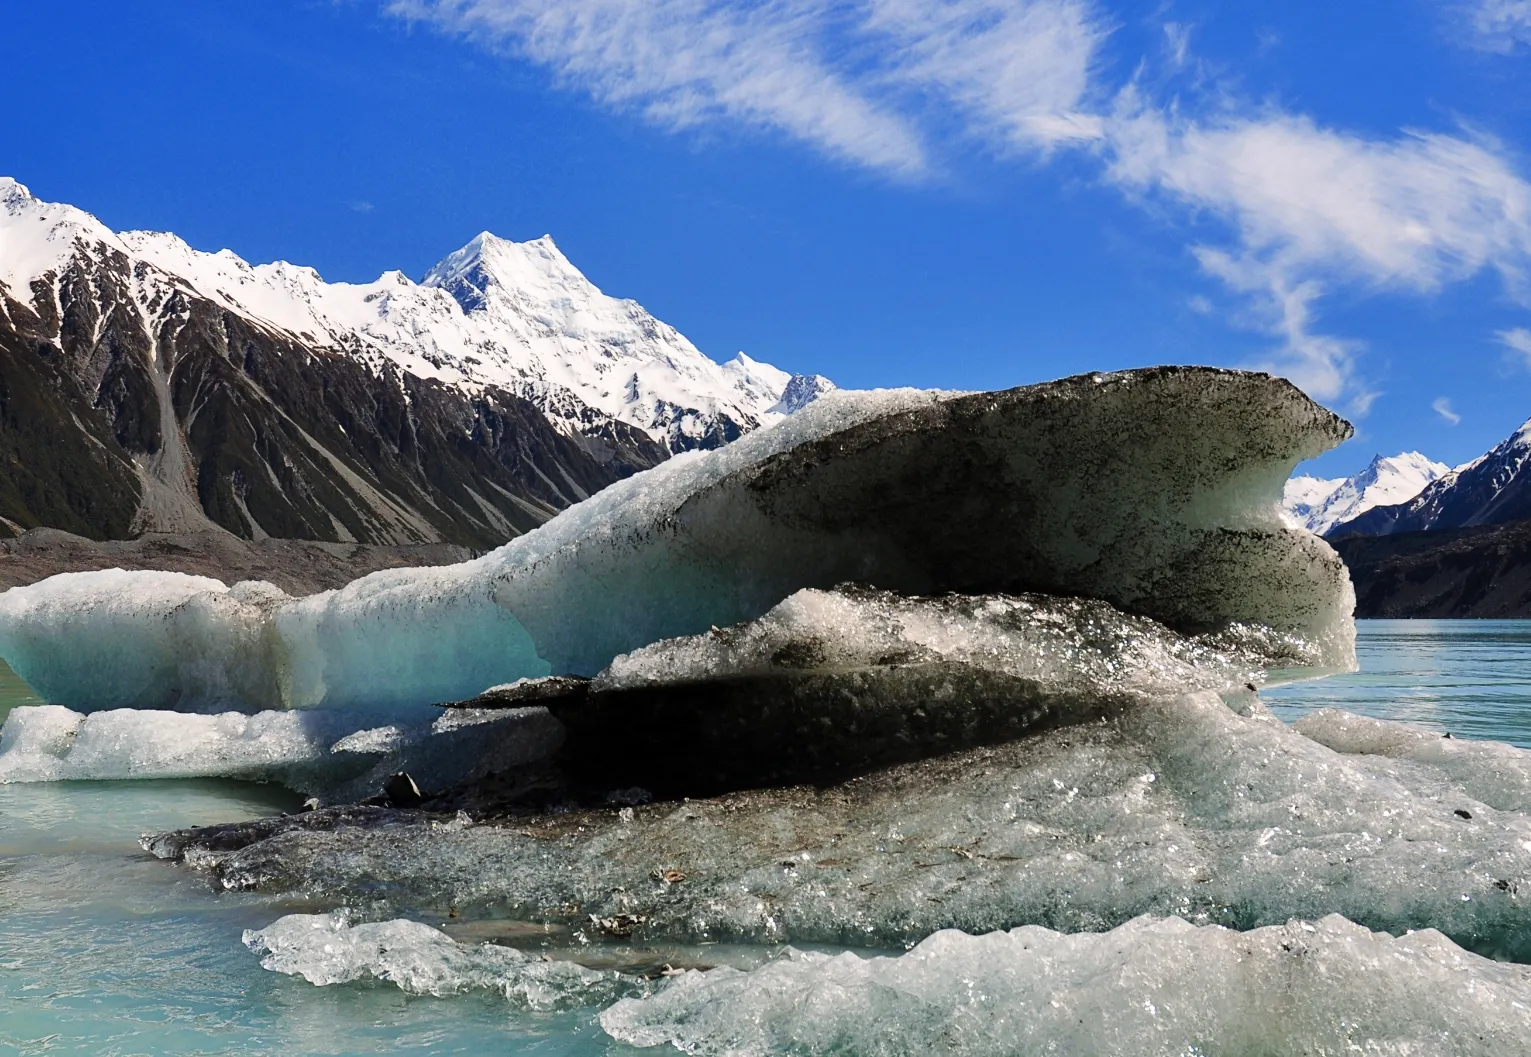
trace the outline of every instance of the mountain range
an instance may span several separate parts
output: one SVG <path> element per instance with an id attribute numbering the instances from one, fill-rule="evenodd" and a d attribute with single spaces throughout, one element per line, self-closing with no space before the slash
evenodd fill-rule
<path id="1" fill-rule="evenodd" d="M 1416 494 L 1392 505 L 1379 505 L 1341 525 L 1332 535 L 1351 534 L 1377 536 L 1416 531 L 1429 531 L 1501 524 L 1531 518 L 1531 474 L 1526 463 L 1531 455 L 1531 420 L 1504 441 L 1482 456 L 1440 477 Z"/>
<path id="2" fill-rule="evenodd" d="M 1296 476 L 1287 485 L 1284 505 L 1294 518 L 1326 536 L 1347 564 L 1357 593 L 1358 617 L 1531 617 L 1531 424 L 1530 420 L 1491 451 L 1451 471 L 1415 453 L 1374 461 L 1361 474 L 1334 482 Z"/>
<path id="3" fill-rule="evenodd" d="M 1293 476 L 1284 487 L 1283 507 L 1299 524 L 1320 535 L 1377 507 L 1409 501 L 1427 486 L 1451 471 L 1446 465 L 1432 461 L 1418 452 L 1407 452 L 1391 457 L 1376 456 L 1359 474 L 1344 478 L 1323 479 L 1305 475 Z"/>
<path id="4" fill-rule="evenodd" d="M 199 252 L 171 233 L 113 231 L 80 208 L 41 201 L 13 179 L 0 178 L 0 523 L 16 533 L 42 524 L 97 539 L 221 529 L 247 539 L 278 538 L 380 544 L 497 545 L 608 484 L 686 449 L 714 447 L 790 413 L 834 386 L 821 376 L 792 375 L 742 355 L 720 365 L 635 302 L 607 296 L 571 264 L 548 236 L 519 244 L 482 232 L 415 282 L 396 270 L 365 284 L 326 283 L 314 269 L 282 262 L 252 266 L 231 251 Z"/>

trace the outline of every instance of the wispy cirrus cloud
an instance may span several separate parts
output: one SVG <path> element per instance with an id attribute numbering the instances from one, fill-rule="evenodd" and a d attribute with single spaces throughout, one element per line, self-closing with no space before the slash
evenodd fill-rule
<path id="1" fill-rule="evenodd" d="M 1448 6 L 1448 16 L 1467 28 L 1466 42 L 1475 47 L 1494 52 L 1509 53 L 1521 45 L 1531 43 L 1531 0 L 1460 0 Z"/>
<path id="2" fill-rule="evenodd" d="M 549 69 L 561 81 L 608 105 L 636 111 L 661 127 L 679 130 L 724 121 L 784 133 L 839 159 L 900 176 L 920 175 L 930 168 L 928 136 L 917 115 L 921 94 L 934 95 L 968 115 L 976 131 L 1010 145 L 1042 146 L 1095 135 L 1089 117 L 1075 112 L 1087 87 L 1096 46 L 1104 33 L 1079 0 L 870 0 L 849 4 L 824 0 L 389 0 L 388 11 L 520 56 Z"/>
<path id="3" fill-rule="evenodd" d="M 1436 414 L 1449 425 L 1454 426 L 1459 425 L 1462 417 L 1454 411 L 1449 400 L 1444 397 L 1438 397 L 1431 405 Z"/>
<path id="4" fill-rule="evenodd" d="M 1451 135 L 1407 132 L 1393 139 L 1369 139 L 1325 128 L 1305 116 L 1271 112 L 1198 121 L 1179 117 L 1175 111 L 1147 105 L 1129 87 L 1105 127 L 1110 178 L 1129 190 L 1169 197 L 1198 212 L 1214 214 L 1225 222 L 1226 238 L 1192 246 L 1205 272 L 1253 299 L 1256 321 L 1284 340 L 1280 368 L 1315 395 L 1329 399 L 1354 390 L 1357 343 L 1317 334 L 1313 306 L 1331 288 L 1346 284 L 1427 293 L 1493 268 L 1512 288 L 1522 289 L 1531 253 L 1531 190 L 1494 144 Z"/>
<path id="5" fill-rule="evenodd" d="M 1373 398 L 1357 365 L 1363 343 L 1321 332 L 1318 305 L 1333 292 L 1391 290 L 1426 295 L 1486 271 L 1498 272 L 1513 295 L 1526 301 L 1531 250 L 1531 190 L 1498 144 L 1467 132 L 1403 131 L 1392 137 L 1365 136 L 1325 126 L 1305 115 L 1267 106 L 1241 105 L 1216 86 L 1199 87 L 1182 98 L 1146 89 L 1141 71 L 1125 84 L 1104 83 L 1100 57 L 1112 24 L 1092 0 L 387 0 L 387 10 L 543 65 L 566 85 L 674 131 L 721 123 L 784 133 L 836 159 L 902 179 L 932 179 L 958 141 L 974 142 L 995 155 L 1073 149 L 1099 159 L 1101 179 L 1134 199 L 1180 216 L 1199 233 L 1188 246 L 1203 271 L 1240 297 L 1234 322 L 1268 334 L 1274 345 L 1260 364 L 1287 374 L 1321 399 L 1347 399 L 1358 412 Z M 1531 22 L 1531 0 L 1470 0 L 1474 23 L 1511 38 Z M 1164 25 L 1167 74 L 1194 67 L 1191 25 Z"/>
<path id="6" fill-rule="evenodd" d="M 1521 366 L 1531 370 L 1531 330 L 1524 328 L 1513 328 L 1497 331 L 1495 335 L 1496 340 L 1506 348 L 1515 358 Z"/>

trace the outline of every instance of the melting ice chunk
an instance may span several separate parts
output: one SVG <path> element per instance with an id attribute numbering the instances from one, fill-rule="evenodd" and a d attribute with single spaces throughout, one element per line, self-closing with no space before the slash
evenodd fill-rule
<path id="1" fill-rule="evenodd" d="M 1045 731 L 1015 742 L 902 765 L 826 788 L 751 790 L 702 801 L 519 816 L 513 825 L 448 830 L 424 820 L 331 832 L 249 827 L 248 835 L 181 833 L 165 847 L 205 864 L 225 887 L 327 894 L 344 900 L 364 882 L 368 897 L 400 906 L 449 905 L 564 925 L 624 914 L 642 921 L 633 934 L 643 940 L 816 942 L 891 947 L 951 926 L 974 932 L 1036 924 L 1066 931 L 1105 930 L 1143 912 L 1246 928 L 1337 913 L 1373 929 L 1436 928 L 1463 946 L 1496 957 L 1531 959 L 1531 818 L 1512 806 L 1527 796 L 1527 769 L 1507 769 L 1493 804 L 1468 792 L 1450 770 L 1417 761 L 1336 752 L 1285 726 L 1256 706 L 1237 716 L 1215 694 L 1204 692 L 1172 700 L 1148 700 L 1111 717 Z M 655 880 L 655 871 L 681 871 L 681 884 Z"/>
<path id="2" fill-rule="evenodd" d="M 1032 591 L 1099 598 L 1186 632 L 1212 631 L 1240 621 L 1267 626 L 1307 644 L 1308 663 L 1353 664 L 1352 592 L 1342 562 L 1322 540 L 1283 524 L 1277 502 L 1291 467 L 1348 437 L 1349 426 L 1285 382 L 1264 375 L 1199 368 L 1154 368 L 981 394 L 893 392 L 827 394 L 793 416 L 714 452 L 681 456 L 611 487 L 481 559 L 456 566 L 379 572 L 338 590 L 296 600 L 173 574 L 88 572 L 0 594 L 0 655 L 46 699 L 85 712 L 130 705 L 185 709 L 409 705 L 467 698 L 489 686 L 549 674 L 594 675 L 618 655 L 656 641 L 754 618 L 796 590 L 858 580 L 905 593 Z"/>
<path id="3" fill-rule="evenodd" d="M 1531 970 L 1470 955 L 1432 929 L 1399 937 L 1371 932 L 1336 915 L 1238 933 L 1215 926 L 1195 927 L 1177 918 L 1137 918 L 1107 933 L 1061 934 L 1034 926 L 977 936 L 940 931 L 900 957 L 873 958 L 796 952 L 748 973 L 725 968 L 683 974 L 652 996 L 625 998 L 601 1014 L 600 1023 L 615 1039 L 641 1046 L 672 1045 L 682 1052 L 701 1055 L 834 1054 L 927 1055 L 1087 1054 L 1132 1057 L 1209 1053 L 1287 1055 L 1358 1052 L 1388 1054 L 1471 1052 L 1485 1057 L 1521 1055 L 1531 1034 Z"/>
<path id="4" fill-rule="evenodd" d="M 244 931 L 243 943 L 262 957 L 261 965 L 268 970 L 299 976 L 320 986 L 372 979 L 392 983 L 408 993 L 441 996 L 476 990 L 497 991 L 521 1008 L 543 1011 L 600 1003 L 640 990 L 643 982 L 614 973 L 590 970 L 568 961 L 545 961 L 513 949 L 491 944 L 462 945 L 435 928 L 408 919 L 352 924 L 341 914 L 296 914 L 283 917 L 264 929 Z"/>
<path id="5" fill-rule="evenodd" d="M 206 715 L 126 708 L 83 715 L 59 706 L 23 706 L 12 709 L 0 731 L 0 782 L 218 777 L 278 781 L 300 792 L 357 797 L 375 793 L 382 777 L 402 768 L 433 790 L 547 757 L 559 747 L 564 731 L 543 709 L 533 708 L 487 712 L 471 710 L 357 730 L 358 715 L 341 710 L 300 710 Z"/>

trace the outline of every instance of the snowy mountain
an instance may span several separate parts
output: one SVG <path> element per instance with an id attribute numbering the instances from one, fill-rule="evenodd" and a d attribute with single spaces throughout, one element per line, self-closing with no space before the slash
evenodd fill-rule
<path id="1" fill-rule="evenodd" d="M 1403 532 L 1502 524 L 1531 518 L 1531 472 L 1527 472 L 1527 461 L 1531 454 L 1531 420 L 1490 452 L 1441 476 L 1416 496 L 1389 506 L 1380 506 L 1337 525 L 1331 532 L 1332 536 L 1356 534 L 1377 536 Z"/>
<path id="2" fill-rule="evenodd" d="M 606 296 L 568 261 L 548 237 L 518 244 L 484 233 L 440 262 L 418 283 L 395 271 L 365 284 L 325 283 L 315 270 L 282 262 L 253 266 L 229 251 L 202 253 L 170 233 L 114 232 L 77 207 L 40 201 L 14 180 L 0 179 L 0 456 L 18 468 L 0 487 L 0 517 L 16 527 L 47 524 L 96 536 L 220 525 L 241 535 L 392 542 L 440 540 L 498 543 L 606 484 L 682 449 L 716 446 L 788 413 L 833 385 L 819 377 L 796 377 L 743 355 L 720 365 L 634 302 Z"/>
<path id="3" fill-rule="evenodd" d="M 1391 457 L 1375 456 L 1365 469 L 1349 478 L 1323 479 L 1305 475 L 1292 477 L 1284 488 L 1283 507 L 1298 523 L 1318 534 L 1325 534 L 1336 525 L 1354 518 L 1375 507 L 1405 502 L 1417 495 L 1432 482 L 1450 472 L 1447 466 L 1430 460 L 1418 452 L 1407 452 Z"/>

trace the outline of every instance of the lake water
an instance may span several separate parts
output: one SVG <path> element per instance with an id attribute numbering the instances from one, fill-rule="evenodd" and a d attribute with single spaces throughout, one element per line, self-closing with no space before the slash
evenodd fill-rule
<path id="1" fill-rule="evenodd" d="M 579 1055 L 644 1053 L 611 1043 L 594 1023 L 595 1010 L 538 1016 L 515 1012 L 486 995 L 438 999 L 407 996 L 390 985 L 321 988 L 264 970 L 239 941 L 242 931 L 305 908 L 256 896 L 215 893 L 195 874 L 148 858 L 135 843 L 140 832 L 246 818 L 293 808 L 296 798 L 277 789 L 233 782 L 167 782 L 0 785 L 0 1054 L 157 1054 L 340 1055 L 390 1053 Z M 1531 748 L 1531 621 L 1369 621 L 1360 623 L 1360 672 L 1268 690 L 1266 700 L 1286 719 L 1326 705 L 1416 723 L 1463 737 L 1496 739 Z M 9 671 L 0 671 L 0 714 L 35 699 Z"/>

